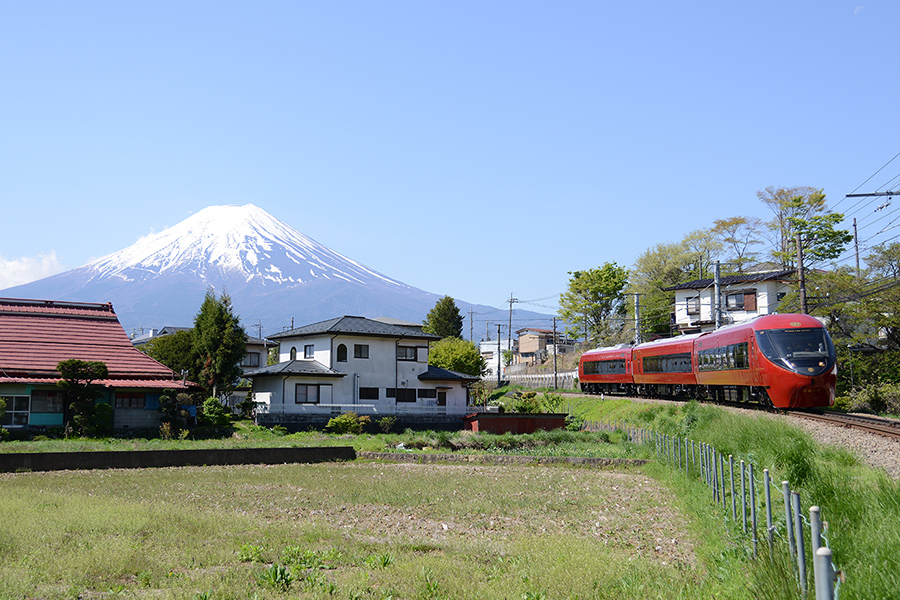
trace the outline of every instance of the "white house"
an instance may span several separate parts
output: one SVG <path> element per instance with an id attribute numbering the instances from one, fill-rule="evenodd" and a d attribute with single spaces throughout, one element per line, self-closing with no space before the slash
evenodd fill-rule
<path id="1" fill-rule="evenodd" d="M 720 324 L 724 325 L 745 320 L 760 315 L 770 314 L 776 312 L 779 304 L 786 294 L 793 290 L 795 270 L 782 270 L 740 274 L 720 277 Z M 665 291 L 675 291 L 674 324 L 676 329 L 684 333 L 706 332 L 715 329 L 714 296 L 715 285 L 713 279 L 700 279 L 666 288 Z"/>
<path id="2" fill-rule="evenodd" d="M 429 342 L 437 341 L 439 337 L 414 328 L 353 316 L 344 316 L 293 329 L 268 337 L 280 343 L 280 363 L 245 372 L 245 376 L 252 380 L 255 399 L 259 404 L 258 413 L 290 415 L 337 414 L 350 411 L 371 415 L 415 414 L 424 415 L 465 415 L 468 402 L 468 384 L 478 378 L 428 365 Z"/>
<path id="3" fill-rule="evenodd" d="M 501 339 L 499 340 L 493 340 L 481 341 L 479 347 L 480 353 L 487 366 L 484 378 L 489 380 L 497 378 L 498 368 L 502 377 L 506 377 L 507 369 L 503 364 L 502 355 L 510 349 L 510 339 Z"/>

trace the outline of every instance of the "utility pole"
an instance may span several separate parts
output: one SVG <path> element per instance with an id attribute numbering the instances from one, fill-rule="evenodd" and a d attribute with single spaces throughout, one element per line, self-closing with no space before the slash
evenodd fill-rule
<path id="1" fill-rule="evenodd" d="M 513 304 L 519 300 L 514 298 L 511 292 L 509 302 L 509 318 L 508 341 L 508 348 L 511 353 L 512 351 L 511 339 L 512 329 L 512 316 Z"/>
<path id="2" fill-rule="evenodd" d="M 554 351 L 553 357 L 554 373 L 554 390 L 558 389 L 558 382 L 557 378 L 558 374 L 557 367 L 557 356 L 559 348 L 558 347 L 559 345 L 557 335 L 556 318 L 554 315 L 553 319 Z"/>
<path id="3" fill-rule="evenodd" d="M 855 263 L 857 275 L 857 279 L 859 279 L 861 275 L 860 268 L 859 251 L 858 242 L 857 221 L 855 217 L 853 220 L 853 233 L 855 252 Z"/>
<path id="4" fill-rule="evenodd" d="M 800 306 L 800 312 L 803 314 L 808 314 L 806 288 L 803 261 L 803 251 L 800 232 L 799 231 L 796 235 L 797 265 L 799 288 Z"/>
<path id="5" fill-rule="evenodd" d="M 475 311 L 470 308 L 469 314 L 470 318 L 470 342 L 474 342 L 474 312 Z"/>
<path id="6" fill-rule="evenodd" d="M 714 263 L 714 290 L 713 309 L 714 313 L 715 329 L 720 328 L 721 322 L 721 299 L 720 276 L 720 263 L 717 259 Z"/>
<path id="7" fill-rule="evenodd" d="M 497 327 L 497 341 L 498 345 L 497 360 L 497 387 L 499 388 L 501 384 L 502 352 L 501 343 L 501 326 L 498 322 Z"/>
<path id="8" fill-rule="evenodd" d="M 644 294 L 636 293 L 634 295 L 635 328 L 634 333 L 634 344 L 638 346 L 641 342 L 641 337 L 639 324 L 640 322 L 640 304 L 639 297 Z"/>

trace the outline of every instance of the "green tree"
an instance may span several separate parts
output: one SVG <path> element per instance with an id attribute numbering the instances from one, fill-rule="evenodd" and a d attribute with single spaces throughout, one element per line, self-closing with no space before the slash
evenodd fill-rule
<path id="1" fill-rule="evenodd" d="M 435 366 L 454 371 L 474 376 L 482 376 L 486 370 L 487 365 L 478 348 L 474 343 L 455 337 L 447 337 L 432 344 L 429 351 L 429 364 Z"/>
<path id="2" fill-rule="evenodd" d="M 846 231 L 834 228 L 844 219 L 842 214 L 828 212 L 824 190 L 810 187 L 776 188 L 771 187 L 757 193 L 758 198 L 772 210 L 774 217 L 766 225 L 770 233 L 770 240 L 774 247 L 771 257 L 784 268 L 793 268 L 796 263 L 796 235 L 800 233 L 802 246 L 811 263 L 836 258 L 853 237 Z"/>
<path id="3" fill-rule="evenodd" d="M 89 437 L 111 428 L 111 411 L 108 403 L 103 409 L 95 405 L 95 400 L 102 395 L 102 389 L 93 382 L 108 378 L 108 369 L 105 363 L 98 361 L 85 361 L 77 359 L 63 360 L 57 364 L 57 370 L 62 378 L 57 382 L 57 386 L 65 390 L 76 432 L 79 436 Z"/>
<path id="4" fill-rule="evenodd" d="M 239 364 L 246 352 L 246 335 L 232 309 L 230 297 L 224 291 L 218 299 L 211 288 L 207 293 L 199 311 L 194 320 L 194 348 L 197 358 L 195 371 L 198 375 L 199 383 L 210 396 L 215 397 L 229 393 L 238 384 L 241 374 Z"/>
<path id="5" fill-rule="evenodd" d="M 623 318 L 626 313 L 624 294 L 628 281 L 627 271 L 613 262 L 594 269 L 571 272 L 567 291 L 559 296 L 560 316 L 571 326 L 568 332 L 571 337 L 585 336 L 588 342 L 594 344 L 603 344 L 621 340 L 623 329 Z"/>
<path id="6" fill-rule="evenodd" d="M 449 296 L 445 296 L 436 302 L 435 306 L 430 310 L 424 322 L 423 331 L 429 333 L 445 338 L 450 337 L 462 338 L 463 319 L 457 306 L 454 299 Z"/>
<path id="7" fill-rule="evenodd" d="M 194 380 L 198 374 L 197 369 L 198 358 L 194 346 L 194 335 L 193 330 L 184 329 L 171 334 L 155 337 L 139 347 L 140 350 L 177 373 L 187 372 L 189 380 Z"/>
<path id="8" fill-rule="evenodd" d="M 640 294 L 641 315 L 639 324 L 642 339 L 647 340 L 657 336 L 670 334 L 670 316 L 674 302 L 674 292 L 666 291 L 666 288 L 698 278 L 697 262 L 702 259 L 682 241 L 677 243 L 659 243 L 639 255 L 629 272 L 629 292 Z M 633 306 L 628 305 L 628 314 L 633 323 Z"/>
<path id="9" fill-rule="evenodd" d="M 759 218 L 738 216 L 724 219 L 715 219 L 712 231 L 724 248 L 726 253 L 724 257 L 725 262 L 734 265 L 736 272 L 742 272 L 750 265 L 758 261 L 758 253 L 754 251 L 754 247 L 762 244 L 763 223 Z"/>

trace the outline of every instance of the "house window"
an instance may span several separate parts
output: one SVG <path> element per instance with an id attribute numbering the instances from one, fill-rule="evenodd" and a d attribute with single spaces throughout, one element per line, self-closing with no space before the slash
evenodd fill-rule
<path id="1" fill-rule="evenodd" d="M 295 404 L 319 404 L 319 385 L 315 384 L 296 384 L 295 391 Z"/>
<path id="2" fill-rule="evenodd" d="M 359 387 L 359 400 L 379 400 L 379 388 L 375 387 Z"/>
<path id="3" fill-rule="evenodd" d="M 433 389 L 418 389 L 418 398 L 428 399 L 432 399 L 437 397 L 437 390 Z"/>
<path id="4" fill-rule="evenodd" d="M 446 406 L 447 396 L 447 392 L 445 391 L 439 391 L 437 397 L 437 405 L 440 406 Z"/>
<path id="5" fill-rule="evenodd" d="M 416 347 L 404 346 L 397 346 L 397 360 L 408 361 L 415 361 L 416 359 L 417 351 Z"/>
<path id="6" fill-rule="evenodd" d="M 63 413 L 63 392 L 56 390 L 34 390 L 31 396 L 31 412 L 40 413 Z"/>
<path id="7" fill-rule="evenodd" d="M 314 358 L 314 345 L 305 345 L 304 348 L 304 358 L 306 359 L 310 359 Z"/>
<path id="8" fill-rule="evenodd" d="M 366 344 L 354 344 L 354 358 L 359 359 L 369 359 L 369 346 Z"/>
<path id="9" fill-rule="evenodd" d="M 780 292 L 776 293 L 776 300 L 777 302 L 781 302 L 784 298 L 786 296 L 786 292 Z"/>
<path id="10" fill-rule="evenodd" d="M 386 398 L 396 398 L 396 402 L 416 402 L 416 389 L 408 389 L 402 388 L 398 389 L 394 388 L 387 388 L 386 393 Z"/>
<path id="11" fill-rule="evenodd" d="M 296 360 L 297 355 L 297 351 L 296 347 L 292 347 L 290 351 L 290 360 Z"/>
<path id="12" fill-rule="evenodd" d="M 245 355 L 241 363 L 241 367 L 260 367 L 260 353 L 256 352 L 249 352 L 245 354 Z"/>
<path id="13" fill-rule="evenodd" d="M 115 399 L 115 408 L 120 409 L 145 409 L 145 394 L 136 392 L 116 392 Z"/>
<path id="14" fill-rule="evenodd" d="M 737 294 L 728 294 L 726 297 L 726 310 L 744 310 L 744 293 L 739 293 Z"/>
<path id="15" fill-rule="evenodd" d="M 5 412 L 0 422 L 3 426 L 16 427 L 26 426 L 28 424 L 29 408 L 29 402 L 30 398 L 27 396 L 3 396 L 2 398 L 6 404 Z"/>
<path id="16" fill-rule="evenodd" d="M 700 315 L 700 297 L 695 297 L 693 298 L 689 298 L 686 300 L 687 306 L 687 315 Z"/>
<path id="17" fill-rule="evenodd" d="M 336 362 L 347 362 L 348 354 L 346 345 L 340 344 L 337 349 Z"/>

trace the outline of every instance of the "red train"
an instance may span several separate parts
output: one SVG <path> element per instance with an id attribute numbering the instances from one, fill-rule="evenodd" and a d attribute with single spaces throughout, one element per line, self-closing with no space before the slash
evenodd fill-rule
<path id="1" fill-rule="evenodd" d="M 637 345 L 595 349 L 584 353 L 579 364 L 579 381 L 583 392 L 671 398 L 700 398 L 721 401 L 755 402 L 779 408 L 810 408 L 831 406 L 834 402 L 836 378 L 836 358 L 834 345 L 828 333 L 818 320 L 803 314 L 776 314 L 762 316 L 707 333 L 682 336 Z"/>

